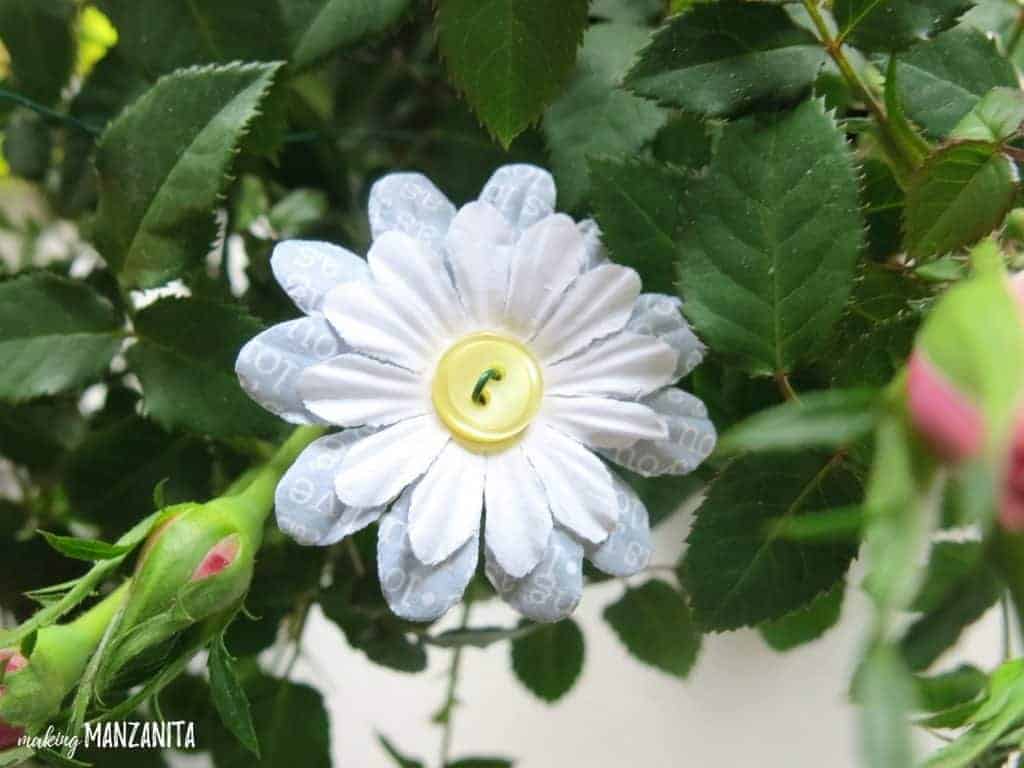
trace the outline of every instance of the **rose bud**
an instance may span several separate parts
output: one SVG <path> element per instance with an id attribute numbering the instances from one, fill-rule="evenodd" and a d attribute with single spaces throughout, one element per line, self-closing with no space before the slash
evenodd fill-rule
<path id="1" fill-rule="evenodd" d="M 910 358 L 907 377 L 907 401 L 911 422 L 933 451 L 944 460 L 953 463 L 958 463 L 978 455 L 983 447 L 985 432 L 984 418 L 980 409 L 966 394 L 962 392 L 937 368 L 932 364 L 923 351 L 917 349 Z"/>
<path id="2" fill-rule="evenodd" d="M 999 519 L 1002 526 L 1012 532 L 1024 532 L 1024 414 L 1018 418 L 1010 446 L 1000 505 Z"/>

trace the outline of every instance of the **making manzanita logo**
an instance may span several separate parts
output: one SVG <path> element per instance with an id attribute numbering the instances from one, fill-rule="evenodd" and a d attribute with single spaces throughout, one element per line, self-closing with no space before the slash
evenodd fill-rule
<path id="1" fill-rule="evenodd" d="M 18 746 L 39 750 L 46 749 L 63 751 L 66 756 L 73 759 L 79 747 L 105 749 L 170 749 L 187 750 L 196 748 L 195 725 L 193 721 L 178 720 L 161 722 L 139 721 L 116 721 L 86 724 L 83 735 L 69 735 L 55 729 L 51 724 L 43 734 L 23 735 L 18 739 Z"/>

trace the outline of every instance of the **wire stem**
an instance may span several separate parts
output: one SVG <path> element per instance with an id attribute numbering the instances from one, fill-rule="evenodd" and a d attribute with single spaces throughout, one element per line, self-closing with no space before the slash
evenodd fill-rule
<path id="1" fill-rule="evenodd" d="M 445 700 L 442 706 L 441 712 L 443 728 L 440 751 L 439 768 L 444 768 L 448 765 L 450 758 L 453 734 L 453 714 L 457 701 L 456 694 L 462 656 L 464 646 L 459 646 L 454 649 L 448 675 L 448 682 Z M 468 601 L 463 604 L 462 616 L 459 629 L 464 630 L 468 627 L 471 605 Z"/>
<path id="2" fill-rule="evenodd" d="M 4 88 L 0 87 L 0 100 L 5 100 L 28 109 L 50 120 L 68 125 L 95 137 L 101 133 L 100 129 L 84 122 L 66 113 L 59 112 L 43 105 L 27 97 Z"/>

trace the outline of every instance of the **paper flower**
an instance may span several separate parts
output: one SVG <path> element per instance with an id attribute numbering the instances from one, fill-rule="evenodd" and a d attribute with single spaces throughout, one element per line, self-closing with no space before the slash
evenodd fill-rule
<path id="1" fill-rule="evenodd" d="M 278 485 L 275 510 L 281 529 L 303 544 L 328 545 L 380 519 L 378 561 L 381 586 L 394 613 L 413 620 L 434 620 L 457 602 L 476 569 L 482 540 L 488 578 L 509 604 L 533 620 L 554 621 L 573 611 L 581 596 L 583 555 L 608 574 L 629 575 L 645 567 L 650 553 L 648 514 L 634 492 L 599 456 L 646 476 L 689 473 L 712 451 L 716 435 L 701 401 L 671 385 L 700 362 L 703 350 L 671 296 L 642 293 L 637 273 L 607 261 L 595 224 L 554 213 L 555 185 L 547 172 L 529 165 L 499 168 L 476 201 L 457 210 L 429 180 L 418 174 L 391 174 L 374 184 L 368 205 L 373 241 L 366 261 L 341 248 L 321 242 L 285 241 L 271 257 L 275 277 L 307 317 L 272 327 L 243 347 L 236 368 L 243 387 L 256 401 L 290 422 L 331 424 L 346 428 L 311 443 Z"/>

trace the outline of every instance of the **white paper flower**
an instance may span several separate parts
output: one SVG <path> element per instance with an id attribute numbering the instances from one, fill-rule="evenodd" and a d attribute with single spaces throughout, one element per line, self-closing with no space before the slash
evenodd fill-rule
<path id="1" fill-rule="evenodd" d="M 548 172 L 522 164 L 498 169 L 477 200 L 457 210 L 431 182 L 419 174 L 392 174 L 374 184 L 368 205 L 373 238 L 367 261 L 326 242 L 281 242 L 271 258 L 274 275 L 307 317 L 271 327 L 240 352 L 236 370 L 245 390 L 263 406 L 294 423 L 324 423 L 346 428 L 316 441 L 300 457 L 277 487 L 277 518 L 281 529 L 303 544 L 328 545 L 380 519 L 378 558 L 381 586 L 393 611 L 411 620 L 433 620 L 459 600 L 477 565 L 481 537 L 488 576 L 503 598 L 529 618 L 552 622 L 572 612 L 581 597 L 583 555 L 607 573 L 627 576 L 645 567 L 650 553 L 648 514 L 631 488 L 599 456 L 646 476 L 688 473 L 712 451 L 716 435 L 701 401 L 670 385 L 699 363 L 704 348 L 685 324 L 677 298 L 643 293 L 636 272 L 606 260 L 596 226 L 554 213 L 555 186 Z"/>

